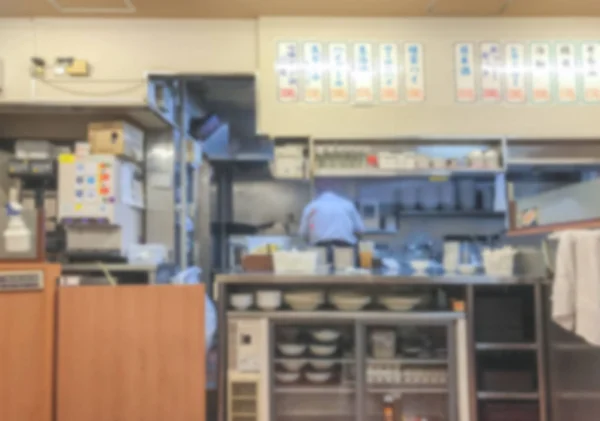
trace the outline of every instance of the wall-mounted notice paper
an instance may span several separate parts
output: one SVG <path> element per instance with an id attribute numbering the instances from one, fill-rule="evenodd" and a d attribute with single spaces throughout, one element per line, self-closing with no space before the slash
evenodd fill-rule
<path id="1" fill-rule="evenodd" d="M 359 103 L 365 103 L 372 102 L 374 99 L 373 87 L 374 83 L 374 75 L 372 45 L 368 43 L 355 43 L 353 52 L 354 66 L 353 72 L 354 88 L 354 102 Z"/>
<path id="2" fill-rule="evenodd" d="M 552 101 L 551 82 L 551 70 L 550 47 L 549 43 L 535 42 L 530 45 L 531 77 L 531 103 L 538 104 L 548 103 Z"/>
<path id="3" fill-rule="evenodd" d="M 278 89 L 277 96 L 280 101 L 285 102 L 294 102 L 298 100 L 299 92 L 299 65 L 298 44 L 294 42 L 279 42 L 277 48 L 277 56 L 275 65 L 278 78 Z"/>
<path id="4" fill-rule="evenodd" d="M 505 100 L 510 103 L 524 103 L 526 100 L 525 65 L 525 47 L 523 44 L 513 43 L 507 43 L 505 47 Z"/>
<path id="5" fill-rule="evenodd" d="M 410 42 L 405 44 L 404 48 L 405 84 L 406 100 L 409 102 L 423 102 L 425 99 L 424 64 L 424 50 L 422 44 Z"/>
<path id="6" fill-rule="evenodd" d="M 349 72 L 348 45 L 341 43 L 331 43 L 328 48 L 329 68 L 329 100 L 333 103 L 343 103 L 348 102 L 350 97 Z"/>
<path id="7" fill-rule="evenodd" d="M 399 78 L 399 73 L 400 69 L 398 57 L 398 46 L 394 43 L 385 43 L 379 45 L 379 67 L 380 71 L 379 80 L 379 98 L 381 102 L 396 102 L 400 99 Z"/>
<path id="8" fill-rule="evenodd" d="M 459 102 L 474 102 L 476 98 L 476 85 L 474 69 L 474 48 L 473 43 L 457 43 L 455 46 L 455 82 L 456 100 Z"/>
<path id="9" fill-rule="evenodd" d="M 556 66 L 557 82 L 558 98 L 560 102 L 572 103 L 577 101 L 577 68 L 575 46 L 573 43 L 566 43 L 562 42 L 556 44 Z"/>
<path id="10" fill-rule="evenodd" d="M 324 65 L 323 48 L 321 43 L 313 42 L 304 43 L 303 54 L 305 68 L 304 89 L 304 101 L 311 103 L 319 102 L 323 101 L 324 91 L 324 78 L 323 73 Z"/>
<path id="11" fill-rule="evenodd" d="M 581 44 L 582 70 L 583 88 L 584 100 L 588 103 L 596 103 L 600 102 L 600 42 L 585 42 Z"/>
<path id="12" fill-rule="evenodd" d="M 481 88 L 481 98 L 486 102 L 500 102 L 502 95 L 502 79 L 501 75 L 503 66 L 502 61 L 502 55 L 501 48 L 499 43 L 486 42 L 480 44 L 480 66 Z"/>

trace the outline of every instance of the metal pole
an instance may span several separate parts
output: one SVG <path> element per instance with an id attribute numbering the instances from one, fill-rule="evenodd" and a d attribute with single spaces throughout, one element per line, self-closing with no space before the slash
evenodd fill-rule
<path id="1" fill-rule="evenodd" d="M 179 170 L 179 183 L 180 200 L 177 209 L 179 213 L 177 218 L 179 225 L 179 240 L 178 238 L 179 248 L 178 263 L 181 270 L 187 269 L 187 242 L 187 217 L 188 209 L 187 174 L 187 149 L 186 145 L 187 111 L 186 107 L 187 101 L 187 84 L 185 80 L 178 81 L 179 98 L 178 117 L 177 123 L 176 158 L 176 165 Z"/>

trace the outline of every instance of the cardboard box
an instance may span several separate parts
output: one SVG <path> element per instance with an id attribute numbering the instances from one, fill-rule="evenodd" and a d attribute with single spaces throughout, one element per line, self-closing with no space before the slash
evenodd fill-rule
<path id="1" fill-rule="evenodd" d="M 131 159 L 137 162 L 143 161 L 144 157 L 144 134 L 142 130 L 124 121 L 109 121 L 107 122 L 97 122 L 88 124 L 88 141 L 90 144 L 92 154 L 101 154 L 114 155 Z"/>

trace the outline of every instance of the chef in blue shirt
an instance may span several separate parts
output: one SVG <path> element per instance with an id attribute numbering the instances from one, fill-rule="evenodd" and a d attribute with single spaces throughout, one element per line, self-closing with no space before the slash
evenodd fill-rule
<path id="1" fill-rule="evenodd" d="M 331 263 L 333 252 L 333 247 L 350 247 L 355 248 L 360 236 L 364 230 L 363 222 L 354 204 L 345 198 L 327 190 L 310 202 L 304 209 L 299 229 L 299 233 L 309 244 L 328 248 L 328 259 Z"/>

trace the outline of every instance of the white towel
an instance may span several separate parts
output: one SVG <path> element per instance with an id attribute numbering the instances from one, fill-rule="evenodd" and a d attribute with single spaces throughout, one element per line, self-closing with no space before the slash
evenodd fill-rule
<path id="1" fill-rule="evenodd" d="M 598 346 L 600 345 L 600 232 L 596 231 L 589 231 L 577 234 L 576 245 L 576 257 L 575 264 L 577 276 L 576 278 L 575 299 L 576 310 L 575 321 L 575 333 L 591 344 Z"/>
<path id="2" fill-rule="evenodd" d="M 567 330 L 572 331 L 575 329 L 577 277 L 576 256 L 576 241 L 579 233 L 572 231 L 563 231 L 558 236 L 558 244 L 556 256 L 555 273 L 555 277 L 552 298 L 553 302 L 552 317 L 555 323 Z"/>

